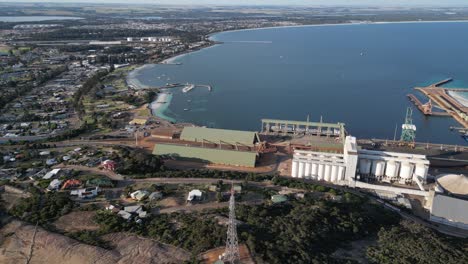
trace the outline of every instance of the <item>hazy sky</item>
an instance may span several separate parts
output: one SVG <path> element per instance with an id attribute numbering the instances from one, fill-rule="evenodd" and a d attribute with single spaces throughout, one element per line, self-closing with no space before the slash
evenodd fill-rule
<path id="1" fill-rule="evenodd" d="M 468 6 L 468 0 L 129 0 L 131 1 L 125 0 L 0 0 L 0 2 L 58 2 L 69 3 L 78 2 L 101 3 L 125 3 L 129 4 L 134 3 L 150 3 L 170 5 L 175 4 L 191 5 L 198 4 L 204 5 L 205 4 L 230 5 L 368 5 L 377 6 L 375 5 L 384 6 L 416 6 L 421 5 L 446 6 L 461 5 Z"/>

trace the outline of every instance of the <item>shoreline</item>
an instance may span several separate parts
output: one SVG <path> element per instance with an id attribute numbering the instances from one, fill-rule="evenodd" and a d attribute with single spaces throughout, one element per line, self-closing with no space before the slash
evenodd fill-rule
<path id="1" fill-rule="evenodd" d="M 148 109 L 149 108 L 152 115 L 174 123 L 176 122 L 176 120 L 167 116 L 164 114 L 165 112 L 168 108 L 172 99 L 173 95 L 164 90 L 157 94 L 157 96 L 155 100 L 148 105 Z"/>
<path id="2" fill-rule="evenodd" d="M 341 26 L 364 25 L 372 25 L 395 24 L 407 24 L 430 23 L 468 23 L 468 19 L 466 20 L 424 20 L 418 21 L 420 20 L 404 21 L 374 21 L 376 22 L 370 21 L 353 22 L 335 23 L 313 24 L 306 24 L 283 26 L 274 26 L 253 28 L 237 29 L 223 31 L 215 32 L 211 33 L 208 35 L 210 39 L 216 35 L 225 33 L 246 31 L 250 31 L 270 29 L 293 28 L 309 27 L 332 26 Z"/>

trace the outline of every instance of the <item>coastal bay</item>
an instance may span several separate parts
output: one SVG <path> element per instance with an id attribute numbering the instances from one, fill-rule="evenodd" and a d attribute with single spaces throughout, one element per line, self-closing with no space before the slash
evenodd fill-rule
<path id="1" fill-rule="evenodd" d="M 258 130 L 260 118 L 271 118 L 303 120 L 309 115 L 312 121 L 322 119 L 326 122 L 345 122 L 350 133 L 361 138 L 393 138 L 395 126 L 399 127 L 404 120 L 405 108 L 412 105 L 405 96 L 409 93 L 415 93 L 412 88 L 416 86 L 423 86 L 450 77 L 462 83 L 466 77 L 468 47 L 461 43 L 466 43 L 467 37 L 459 33 L 468 30 L 468 24 L 460 22 L 432 23 L 414 23 L 348 24 L 337 26 L 313 26 L 263 29 L 217 33 L 211 37 L 222 44 L 171 59 L 182 65 L 146 65 L 131 76 L 143 85 L 160 86 L 170 83 L 210 84 L 214 87 L 212 92 L 197 88 L 188 93 L 183 93 L 180 88 L 170 89 L 174 96 L 164 114 L 174 120 L 212 127 L 237 129 Z M 415 110 L 413 118 L 418 129 L 417 140 L 424 142 L 465 144 L 458 134 L 449 130 L 449 126 L 458 126 L 451 118 L 428 118 Z M 422 101 L 428 100 L 419 95 Z"/>

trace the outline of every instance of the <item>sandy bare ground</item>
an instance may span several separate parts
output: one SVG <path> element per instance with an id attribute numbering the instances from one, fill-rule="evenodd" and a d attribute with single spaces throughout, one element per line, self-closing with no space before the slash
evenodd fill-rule
<path id="1" fill-rule="evenodd" d="M 71 169 L 90 173 L 95 174 L 102 175 L 106 176 L 112 180 L 123 180 L 123 176 L 112 171 L 103 169 L 100 169 L 96 167 L 90 167 L 78 165 L 68 165 L 60 164 L 53 167 L 54 168 Z"/>
<path id="2" fill-rule="evenodd" d="M 151 239 L 141 238 L 131 234 L 117 233 L 107 235 L 102 238 L 108 241 L 116 248 L 109 250 L 84 244 L 65 236 L 47 231 L 39 227 L 34 240 L 34 244 L 31 248 L 35 226 L 19 221 L 13 221 L 0 229 L 0 263 L 26 263 L 27 258 L 31 255 L 30 264 L 80 264 L 84 263 L 105 264 L 125 264 L 136 263 L 143 264 L 158 263 L 165 264 L 182 262 L 190 258 L 190 253 L 184 250 L 174 247 L 162 244 Z"/>
<path id="3" fill-rule="evenodd" d="M 118 263 L 120 264 L 127 263 L 152 264 L 153 263 L 163 264 L 176 263 L 181 263 L 189 259 L 191 255 L 188 251 L 168 245 L 163 244 L 153 240 L 136 236 L 131 234 L 121 233 L 116 233 L 107 235 L 102 238 L 114 245 L 121 255 L 121 258 Z"/>
<path id="4" fill-rule="evenodd" d="M 93 219 L 96 213 L 95 211 L 75 211 L 61 217 L 54 222 L 54 226 L 58 229 L 65 232 L 75 232 L 85 230 L 99 230 L 99 225 L 94 222 Z"/>

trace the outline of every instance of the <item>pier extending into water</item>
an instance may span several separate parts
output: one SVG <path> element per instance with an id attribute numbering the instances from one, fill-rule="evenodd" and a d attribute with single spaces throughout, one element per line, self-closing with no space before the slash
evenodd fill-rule
<path id="1" fill-rule="evenodd" d="M 423 114 L 428 115 L 429 112 L 432 115 L 437 112 L 432 112 L 432 102 L 436 103 L 439 108 L 444 110 L 446 114 L 451 116 L 459 123 L 465 128 L 468 128 L 468 107 L 462 104 L 449 95 L 448 91 L 468 92 L 468 89 L 458 88 L 444 88 L 440 86 L 453 81 L 449 78 L 433 84 L 426 87 L 415 87 L 415 89 L 419 91 L 425 95 L 430 100 L 428 104 L 423 104 L 413 95 L 407 95 L 410 99 Z"/>
<path id="2" fill-rule="evenodd" d="M 415 95 L 411 94 L 409 94 L 407 95 L 410 101 L 414 103 L 417 108 L 425 115 L 430 116 L 452 116 L 447 112 L 436 112 L 432 111 L 433 106 L 431 101 L 427 102 L 429 103 L 423 104 Z"/>

